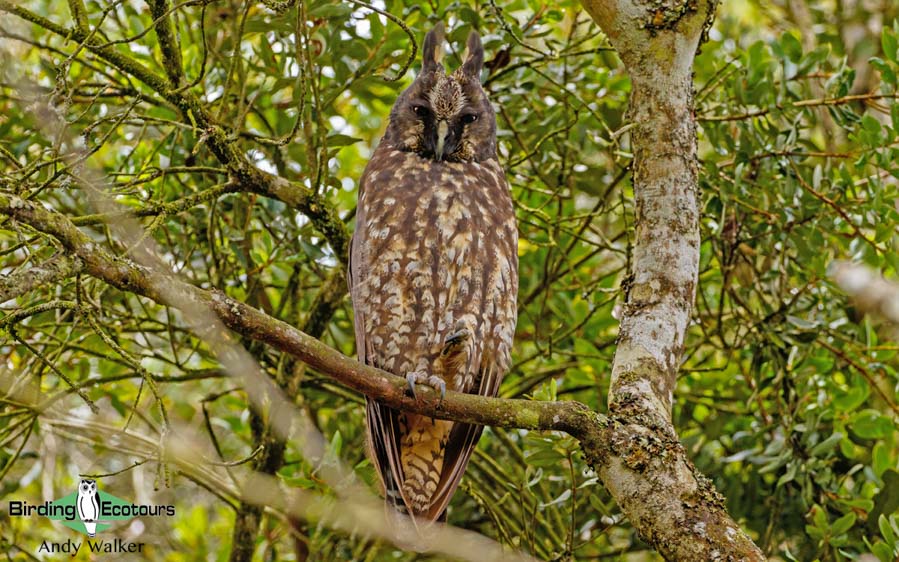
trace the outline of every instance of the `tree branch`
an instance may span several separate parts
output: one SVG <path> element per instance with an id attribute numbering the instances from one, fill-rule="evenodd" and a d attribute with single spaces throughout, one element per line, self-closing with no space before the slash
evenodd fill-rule
<path id="1" fill-rule="evenodd" d="M 163 58 L 163 65 L 172 87 L 178 89 L 183 79 L 183 72 L 180 48 L 175 31 L 173 30 L 168 12 L 167 0 L 148 0 L 152 16 L 157 23 L 155 28 Z"/>
<path id="2" fill-rule="evenodd" d="M 80 271 L 81 265 L 79 260 L 63 255 L 56 255 L 42 263 L 21 269 L 5 276 L 0 276 L 0 303 L 19 297 L 39 287 L 71 277 Z"/>
<path id="3" fill-rule="evenodd" d="M 574 402 L 546 402 L 490 398 L 448 391 L 445 400 L 429 389 L 421 389 L 416 400 L 407 395 L 405 379 L 363 364 L 342 354 L 311 336 L 250 306 L 230 298 L 218 290 L 208 291 L 170 277 L 160 278 L 160 274 L 146 267 L 116 256 L 76 227 L 68 218 L 37 203 L 10 194 L 0 194 L 0 212 L 43 233 L 51 235 L 83 262 L 84 272 L 121 290 L 144 296 L 161 304 L 175 306 L 180 302 L 188 302 L 208 308 L 229 328 L 240 334 L 290 354 L 348 387 L 378 400 L 391 407 L 444 419 L 508 428 L 561 430 L 580 438 L 605 422 L 603 417 Z"/>
<path id="4" fill-rule="evenodd" d="M 89 29 L 89 22 L 86 8 L 82 0 L 68 0 L 69 8 L 73 19 L 78 27 L 83 30 L 88 31 Z"/>

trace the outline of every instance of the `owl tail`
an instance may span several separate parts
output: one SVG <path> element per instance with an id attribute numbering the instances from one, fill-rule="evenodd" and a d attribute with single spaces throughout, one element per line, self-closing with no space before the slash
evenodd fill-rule
<path id="1" fill-rule="evenodd" d="M 84 521 L 83 523 L 87 532 L 89 538 L 94 538 L 96 534 L 96 521 Z"/>
<path id="2" fill-rule="evenodd" d="M 405 497 L 409 499 L 410 507 L 417 515 L 427 513 L 431 506 L 433 496 L 437 489 L 443 469 L 445 447 L 453 426 L 452 422 L 434 419 L 424 416 L 408 415 L 406 432 L 402 439 L 401 458 L 404 475 L 402 486 Z"/>

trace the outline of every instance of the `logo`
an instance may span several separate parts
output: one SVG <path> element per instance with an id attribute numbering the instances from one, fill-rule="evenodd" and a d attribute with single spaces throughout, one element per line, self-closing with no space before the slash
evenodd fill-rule
<path id="1" fill-rule="evenodd" d="M 100 532 L 108 529 L 117 521 L 123 521 L 138 517 L 171 517 L 175 515 L 175 505 L 140 505 L 124 500 L 106 492 L 99 491 L 96 480 L 82 479 L 74 492 L 53 501 L 46 501 L 42 504 L 30 504 L 26 501 L 12 500 L 8 502 L 8 512 L 11 517 L 44 517 L 62 524 L 92 539 Z M 106 553 L 117 552 L 142 552 L 143 543 L 127 543 L 119 538 L 112 541 L 86 541 L 90 551 Z M 43 542 L 37 552 L 63 552 L 75 554 L 81 548 L 81 544 L 68 540 L 64 543 Z"/>

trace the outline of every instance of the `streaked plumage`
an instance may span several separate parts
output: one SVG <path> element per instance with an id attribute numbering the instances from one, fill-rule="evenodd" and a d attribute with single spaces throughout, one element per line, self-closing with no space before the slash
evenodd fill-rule
<path id="1" fill-rule="evenodd" d="M 422 70 L 411 86 L 400 95 L 391 112 L 388 128 L 361 177 L 349 272 L 359 359 L 417 382 L 456 391 L 495 396 L 509 363 L 517 311 L 517 229 L 508 184 L 496 156 L 495 115 L 479 80 L 484 55 L 479 36 L 473 31 L 468 40 L 468 54 L 461 68 L 448 76 L 440 63 L 441 25 L 425 37 Z M 381 477 L 387 501 L 401 511 L 433 520 L 443 515 L 483 428 L 395 411 L 369 399 L 367 415 L 370 454 Z"/>

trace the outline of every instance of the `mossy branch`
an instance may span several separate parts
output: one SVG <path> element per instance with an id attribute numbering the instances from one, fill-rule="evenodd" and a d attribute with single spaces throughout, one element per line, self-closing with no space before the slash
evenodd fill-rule
<path id="1" fill-rule="evenodd" d="M 603 424 L 604 419 L 581 404 L 573 402 L 547 402 L 490 398 L 449 391 L 442 402 L 438 395 L 428 389 L 423 389 L 415 400 L 407 392 L 405 379 L 361 363 L 342 354 L 318 340 L 283 322 L 232 298 L 217 290 L 205 290 L 170 277 L 160 277 L 160 273 L 126 259 L 114 255 L 79 229 L 70 219 L 37 203 L 10 194 L 0 194 L 0 212 L 45 234 L 51 235 L 82 261 L 84 272 L 121 290 L 144 296 L 161 304 L 173 306 L 182 301 L 206 306 L 229 328 L 242 335 L 269 345 L 291 355 L 348 387 L 392 407 L 445 419 L 508 428 L 561 430 L 580 438 L 588 433 L 588 427 Z"/>
<path id="2" fill-rule="evenodd" d="M 176 32 L 172 25 L 170 11 L 167 0 L 151 0 L 149 3 L 152 15 L 156 24 L 155 28 L 163 58 L 163 65 L 172 87 L 179 88 L 183 79 L 183 74 L 181 54 Z"/>

